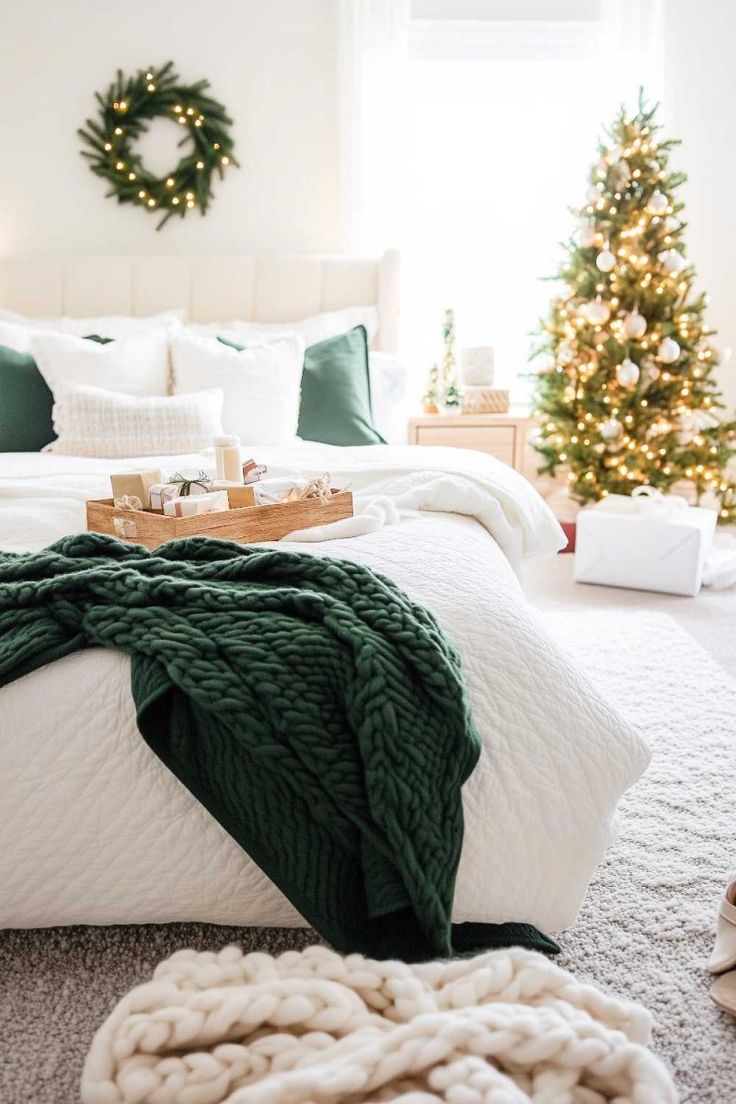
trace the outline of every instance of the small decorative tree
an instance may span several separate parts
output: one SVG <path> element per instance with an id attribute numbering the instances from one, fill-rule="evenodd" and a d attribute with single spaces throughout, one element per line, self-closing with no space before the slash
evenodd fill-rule
<path id="1" fill-rule="evenodd" d="M 570 493 L 580 503 L 597 500 L 611 492 L 630 494 L 637 485 L 648 484 L 665 491 L 682 478 L 693 482 L 698 494 L 711 491 L 718 500 L 722 520 L 736 520 L 736 494 L 724 471 L 736 451 L 736 421 L 722 421 L 716 412 L 724 407 L 714 376 L 717 356 L 704 321 L 705 295 L 693 293 L 694 269 L 685 258 L 683 205 L 674 195 L 686 176 L 669 168 L 669 151 L 678 142 L 659 139 L 654 108 L 647 109 L 640 94 L 638 111 L 631 117 L 621 110 L 592 168 L 585 205 L 576 212 L 580 222 L 558 275 L 567 290 L 553 301 L 548 321 L 542 324 L 543 340 L 532 356 L 547 353 L 547 363 L 537 372 L 536 407 L 543 420 L 537 448 L 545 461 L 539 470 L 553 474 L 559 465 L 568 465 Z"/>
<path id="2" fill-rule="evenodd" d="M 434 363 L 428 374 L 428 380 L 426 389 L 422 399 L 424 412 L 428 414 L 435 414 L 439 412 L 440 392 L 439 370 L 438 365 Z"/>
<path id="3" fill-rule="evenodd" d="M 457 371 L 455 349 L 455 336 L 454 313 L 452 309 L 447 309 L 444 316 L 442 333 L 443 341 L 443 354 L 441 367 L 434 363 L 428 375 L 428 385 L 423 397 L 423 406 L 426 413 L 437 413 L 440 407 L 453 409 L 462 406 L 462 390 L 457 377 Z"/>
<path id="4" fill-rule="evenodd" d="M 455 350 L 455 330 L 454 313 L 453 309 L 446 309 L 443 325 L 443 340 L 444 350 L 441 374 L 442 384 L 442 404 L 448 408 L 459 408 L 462 403 L 462 395 L 457 375 L 457 364 Z"/>

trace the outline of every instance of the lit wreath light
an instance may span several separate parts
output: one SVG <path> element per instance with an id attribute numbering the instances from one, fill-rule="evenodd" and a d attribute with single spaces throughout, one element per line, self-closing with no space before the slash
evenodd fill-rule
<path id="1" fill-rule="evenodd" d="M 93 172 L 110 183 L 109 196 L 115 196 L 120 204 L 132 204 L 152 213 L 164 213 L 155 229 L 160 230 L 173 215 L 184 217 L 196 208 L 204 216 L 212 197 L 212 179 L 215 172 L 222 178 L 226 167 L 239 164 L 233 154 L 234 144 L 229 132 L 232 121 L 221 104 L 204 93 L 210 82 L 203 80 L 191 85 L 182 84 L 170 61 L 159 69 L 140 70 L 136 76 L 127 78 L 118 70 L 117 79 L 104 94 L 94 93 L 100 108 L 98 119 L 88 119 L 78 134 L 89 148 L 82 151 Z M 179 124 L 184 132 L 179 145 L 189 144 L 189 151 L 171 172 L 161 177 L 148 172 L 134 146 L 154 118 L 167 118 Z"/>

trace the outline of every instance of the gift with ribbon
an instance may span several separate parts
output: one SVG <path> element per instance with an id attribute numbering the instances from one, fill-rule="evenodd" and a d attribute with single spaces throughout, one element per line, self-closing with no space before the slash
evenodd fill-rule
<path id="1" fill-rule="evenodd" d="M 179 485 L 180 489 L 179 494 L 182 498 L 194 494 L 206 493 L 210 491 L 213 479 L 208 473 L 200 469 L 196 474 L 176 472 L 168 478 L 168 483 Z"/>
<path id="2" fill-rule="evenodd" d="M 163 473 L 159 468 L 139 471 L 112 473 L 110 479 L 113 499 L 125 497 L 137 497 L 141 503 L 141 508 L 149 508 L 150 502 L 150 491 L 153 486 L 160 484 L 163 480 Z"/>
<path id="3" fill-rule="evenodd" d="M 243 463 L 242 467 L 244 484 L 251 484 L 260 481 L 267 470 L 267 466 L 257 463 L 254 459 L 249 459 Z"/>
<path id="4" fill-rule="evenodd" d="M 640 486 L 630 496 L 610 495 L 578 513 L 574 573 L 575 581 L 692 596 L 698 593 L 702 584 L 705 560 L 712 545 L 717 517 L 715 510 L 690 505 L 679 495 L 665 495 L 651 486 Z"/>
<path id="5" fill-rule="evenodd" d="M 208 493 L 212 488 L 213 478 L 206 472 L 201 470 L 197 472 L 176 472 L 168 478 L 166 482 L 153 485 L 150 489 L 150 508 L 159 512 L 164 510 L 165 503 L 177 498 Z"/>
<path id="6" fill-rule="evenodd" d="M 192 495 L 181 495 L 164 503 L 164 514 L 173 517 L 184 517 L 221 511 L 229 509 L 229 501 L 227 491 L 222 490 L 218 491 L 209 491 Z"/>

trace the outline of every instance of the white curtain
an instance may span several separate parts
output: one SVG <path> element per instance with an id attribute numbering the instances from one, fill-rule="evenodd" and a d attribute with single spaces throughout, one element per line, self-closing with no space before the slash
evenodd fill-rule
<path id="1" fill-rule="evenodd" d="M 405 105 L 404 82 L 408 48 L 410 0 L 340 0 L 340 67 L 341 109 L 340 116 L 343 240 L 344 250 L 356 253 L 376 253 L 397 243 L 401 220 Z"/>

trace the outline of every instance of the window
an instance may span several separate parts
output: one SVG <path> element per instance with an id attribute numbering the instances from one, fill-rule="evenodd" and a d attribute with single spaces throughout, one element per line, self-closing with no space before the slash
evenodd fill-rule
<path id="1" fill-rule="evenodd" d="M 528 371 L 529 334 L 546 310 L 553 288 L 539 278 L 553 274 L 561 257 L 559 244 L 574 230 L 569 206 L 583 202 L 587 175 L 602 127 L 627 89 L 615 79 L 601 79 L 600 14 L 594 3 L 555 4 L 577 18 L 542 20 L 522 17 L 541 4 L 494 5 L 514 10 L 522 19 L 416 18 L 423 11 L 453 6 L 429 1 L 413 6 L 406 77 L 406 146 L 401 248 L 404 256 L 405 338 L 417 374 L 416 391 L 422 386 L 427 368 L 438 355 L 443 308 L 455 308 L 458 345 L 490 344 L 496 348 L 496 385 L 511 387 L 514 400 L 527 398 L 529 384 L 519 377 Z M 479 8 L 471 2 L 454 10 Z"/>

